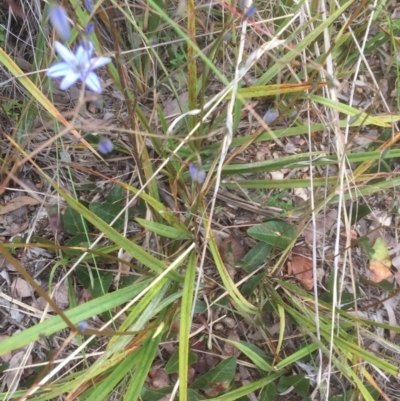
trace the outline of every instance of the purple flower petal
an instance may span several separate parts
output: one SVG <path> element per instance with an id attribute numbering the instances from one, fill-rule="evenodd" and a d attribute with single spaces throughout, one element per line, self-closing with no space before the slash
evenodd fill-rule
<path id="1" fill-rule="evenodd" d="M 251 4 L 246 11 L 244 17 L 247 18 L 251 18 L 256 12 L 256 8 L 254 4 Z"/>
<path id="2" fill-rule="evenodd" d="M 68 73 L 61 82 L 60 87 L 61 90 L 65 90 L 72 86 L 80 78 L 80 74 L 72 71 L 69 71 Z"/>
<path id="3" fill-rule="evenodd" d="M 69 41 L 71 34 L 71 29 L 67 13 L 64 8 L 58 5 L 50 6 L 49 14 L 49 18 L 53 27 L 57 33 L 60 38 L 64 41 Z"/>
<path id="4" fill-rule="evenodd" d="M 77 328 L 78 330 L 81 334 L 87 330 L 88 326 L 87 322 L 86 321 L 82 321 L 77 324 Z"/>
<path id="5" fill-rule="evenodd" d="M 88 23 L 85 29 L 86 34 L 89 35 L 93 34 L 95 29 L 95 24 L 91 22 L 89 23 Z"/>
<path id="6" fill-rule="evenodd" d="M 79 66 L 84 66 L 85 69 L 87 69 L 89 65 L 91 59 L 93 55 L 94 48 L 92 43 L 91 42 L 87 40 L 88 41 L 83 41 L 78 47 L 75 53 L 75 56 L 77 60 Z"/>
<path id="7" fill-rule="evenodd" d="M 94 46 L 92 42 L 86 37 L 83 37 L 82 43 L 81 44 L 87 52 L 89 58 L 92 58 L 93 56 L 94 50 Z"/>
<path id="8" fill-rule="evenodd" d="M 223 40 L 227 42 L 231 41 L 232 35 L 232 34 L 229 30 L 224 36 Z"/>
<path id="9" fill-rule="evenodd" d="M 65 62 L 71 65 L 75 66 L 76 64 L 76 58 L 74 54 L 67 48 L 62 44 L 60 42 L 56 41 L 54 44 L 54 46 L 57 52 L 62 58 Z"/>
<path id="10" fill-rule="evenodd" d="M 198 183 L 201 184 L 204 182 L 205 178 L 205 172 L 201 167 L 193 163 L 189 165 L 189 173 L 193 181 Z"/>
<path id="11" fill-rule="evenodd" d="M 111 62 L 111 58 L 105 57 L 97 57 L 90 60 L 90 69 L 93 70 L 103 66 Z"/>
<path id="12" fill-rule="evenodd" d="M 51 78 L 57 78 L 65 75 L 69 73 L 71 69 L 70 65 L 65 62 L 61 62 L 53 64 L 49 69 L 48 69 L 46 74 Z"/>
<path id="13" fill-rule="evenodd" d="M 101 93 L 102 87 L 100 79 L 93 71 L 97 68 L 101 67 L 109 63 L 111 59 L 107 57 L 98 57 L 92 58 L 94 47 L 92 42 L 85 37 L 74 53 L 59 42 L 55 42 L 55 48 L 57 52 L 63 59 L 63 61 L 56 63 L 48 69 L 47 75 L 53 78 L 63 77 L 60 88 L 64 90 L 68 88 L 72 85 L 79 79 L 90 89 L 94 92 Z"/>
<path id="14" fill-rule="evenodd" d="M 91 1 L 92 0 L 84 0 L 84 3 L 87 10 L 91 13 L 93 12 L 93 5 Z"/>
<path id="15" fill-rule="evenodd" d="M 113 149 L 113 144 L 110 139 L 106 138 L 101 138 L 98 145 L 98 149 L 101 153 L 106 154 L 111 153 Z"/>
<path id="16" fill-rule="evenodd" d="M 75 52 L 75 54 L 74 56 L 78 65 L 83 65 L 89 62 L 90 58 L 90 55 L 88 55 L 88 51 L 81 45 L 79 45 Z"/>
<path id="17" fill-rule="evenodd" d="M 270 109 L 264 114 L 263 119 L 267 125 L 269 125 L 278 118 L 279 114 L 278 113 L 275 109 Z"/>
<path id="18" fill-rule="evenodd" d="M 86 77 L 85 79 L 82 79 L 87 87 L 91 90 L 96 93 L 101 93 L 102 89 L 102 86 L 99 78 L 94 72 L 90 72 Z"/>

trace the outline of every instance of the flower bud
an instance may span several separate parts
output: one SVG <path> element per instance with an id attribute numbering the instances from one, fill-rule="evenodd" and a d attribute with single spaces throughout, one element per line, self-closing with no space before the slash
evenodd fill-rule
<path id="1" fill-rule="evenodd" d="M 85 6 L 88 11 L 88 12 L 92 13 L 93 11 L 93 5 L 91 0 L 85 0 L 84 2 Z"/>
<path id="2" fill-rule="evenodd" d="M 190 176 L 193 181 L 198 183 L 201 184 L 204 182 L 205 176 L 205 172 L 201 167 L 197 165 L 192 163 L 189 167 L 189 172 Z"/>
<path id="3" fill-rule="evenodd" d="M 98 149 L 101 153 L 106 154 L 111 153 L 113 149 L 113 144 L 110 139 L 106 138 L 101 138 L 98 145 Z"/>
<path id="4" fill-rule="evenodd" d="M 62 7 L 58 5 L 51 5 L 49 12 L 49 18 L 54 29 L 59 37 L 64 41 L 68 41 L 71 36 L 71 28 L 66 10 Z"/>
<path id="5" fill-rule="evenodd" d="M 264 114 L 263 119 L 266 124 L 269 125 L 278 118 L 279 114 L 278 113 L 275 109 L 268 109 L 266 113 Z"/>

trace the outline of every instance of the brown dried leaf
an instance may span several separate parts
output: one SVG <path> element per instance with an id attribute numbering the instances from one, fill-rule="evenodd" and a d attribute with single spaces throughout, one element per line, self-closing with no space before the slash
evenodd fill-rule
<path id="1" fill-rule="evenodd" d="M 392 273 L 390 270 L 391 265 L 391 261 L 387 245 L 383 239 L 378 238 L 373 246 L 374 253 L 369 267 L 371 271 L 370 280 L 377 283 L 381 282 L 382 280 L 386 280 L 392 277 Z"/>
<path id="2" fill-rule="evenodd" d="M 225 392 L 229 387 L 229 382 L 217 382 L 219 383 L 214 383 L 212 387 L 208 389 L 205 390 L 205 394 L 209 397 L 216 397 L 223 392 Z"/>
<path id="3" fill-rule="evenodd" d="M 189 98 L 188 92 L 184 92 L 178 96 L 178 99 L 175 98 L 168 102 L 167 101 L 163 110 L 164 117 L 167 118 L 173 117 L 182 114 L 180 106 L 184 109 L 188 102 L 188 96 Z"/>
<path id="4" fill-rule="evenodd" d="M 44 311 L 48 304 L 47 300 L 46 300 L 41 296 L 37 298 L 33 304 L 34 307 L 41 311 Z M 54 312 L 54 310 L 52 306 L 50 304 L 46 312 Z"/>
<path id="5" fill-rule="evenodd" d="M 29 297 L 31 296 L 33 292 L 33 288 L 32 287 L 28 282 L 21 278 L 16 278 L 13 282 L 11 286 L 11 291 L 13 296 L 18 298 L 22 298 Z"/>
<path id="6" fill-rule="evenodd" d="M 69 303 L 68 288 L 66 280 L 64 280 L 55 292 L 54 296 L 54 300 L 57 305 L 62 309 L 64 309 L 68 307 Z"/>
<path id="7" fill-rule="evenodd" d="M 159 389 L 167 387 L 171 386 L 170 385 L 170 380 L 168 375 L 163 368 L 153 367 L 150 372 L 149 375 L 151 378 L 151 384 L 154 389 Z"/>
<path id="8" fill-rule="evenodd" d="M 308 292 L 313 288 L 314 280 L 313 282 L 312 260 L 301 255 L 296 255 L 292 258 L 291 265 L 291 272 L 295 277 L 303 286 Z"/>
<path id="9" fill-rule="evenodd" d="M 237 262 L 241 260 L 246 254 L 246 251 L 242 244 L 237 240 L 231 236 L 223 240 L 219 247 L 219 250 L 222 258 L 225 263 L 231 266 L 235 266 Z"/>
<path id="10" fill-rule="evenodd" d="M 196 378 L 196 371 L 193 367 L 189 366 L 188 371 L 188 382 L 189 384 L 193 383 Z"/>
<path id="11" fill-rule="evenodd" d="M 13 264 L 8 261 L 6 261 L 6 265 L 5 265 L 7 270 L 10 271 L 15 271 L 13 272 L 17 271 L 17 270 Z"/>
<path id="12" fill-rule="evenodd" d="M 386 280 L 392 277 L 392 274 L 388 266 L 390 266 L 390 259 L 386 259 L 381 261 L 374 259 L 370 262 L 370 268 L 371 272 L 370 276 L 370 280 L 376 283 L 378 283 L 382 281 L 382 280 Z"/>
<path id="13" fill-rule="evenodd" d="M 92 299 L 92 297 L 90 291 L 87 289 L 82 289 L 82 290 L 79 297 L 78 301 L 78 305 L 84 304 L 85 303 Z"/>
<path id="14" fill-rule="evenodd" d="M 200 354 L 198 358 L 197 362 L 194 367 L 199 375 L 203 375 L 205 374 L 215 367 L 219 361 L 215 356 L 211 355 L 208 353 L 204 354 Z M 192 347 L 194 348 L 192 349 L 202 349 L 200 348 Z"/>
<path id="15" fill-rule="evenodd" d="M 307 246 L 301 245 L 297 245 L 293 247 L 292 252 L 292 256 L 301 255 L 299 256 L 308 257 L 308 258 L 312 256 L 311 249 Z"/>
<path id="16" fill-rule="evenodd" d="M 0 206 L 0 215 L 3 215 L 9 213 L 18 209 L 24 206 L 29 206 L 36 205 L 40 203 L 39 201 L 29 196 L 18 196 L 20 197 L 16 197 L 9 202 L 5 204 Z"/>
<path id="17" fill-rule="evenodd" d="M 9 363 L 10 364 L 9 369 L 13 370 L 8 372 L 4 375 L 4 381 L 6 384 L 9 391 L 11 392 L 18 387 L 21 376 L 23 371 L 18 370 L 17 368 L 20 367 L 24 359 L 25 355 L 25 351 L 20 351 L 14 355 L 11 359 Z M 29 355 L 26 362 L 28 365 L 32 364 L 32 359 L 31 355 Z"/>
<path id="18" fill-rule="evenodd" d="M 130 266 L 127 264 L 120 262 L 118 262 L 118 272 L 119 272 L 121 276 L 128 276 L 130 272 Z M 129 263 L 130 263 L 133 258 L 133 257 L 130 253 L 126 252 L 125 252 L 121 255 L 120 259 L 121 259 Z"/>
<path id="19" fill-rule="evenodd" d="M 325 235 L 333 226 L 337 221 L 337 210 L 333 209 L 324 216 L 323 214 L 316 216 L 316 225 L 315 229 L 316 241 L 320 241 Z M 312 244 L 313 242 L 314 228 L 312 222 L 310 222 L 303 232 L 304 239 L 307 244 Z"/>
<path id="20" fill-rule="evenodd" d="M 232 344 L 227 342 L 224 344 L 223 351 L 224 355 L 231 357 L 238 357 L 241 355 L 241 351 L 236 347 Z M 230 331 L 227 337 L 228 340 L 239 342 L 240 341 L 240 337 L 238 335 L 235 331 Z"/>

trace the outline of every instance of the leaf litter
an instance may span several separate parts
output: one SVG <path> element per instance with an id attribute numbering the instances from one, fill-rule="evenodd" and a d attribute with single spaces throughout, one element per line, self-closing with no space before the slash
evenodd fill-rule
<path id="1" fill-rule="evenodd" d="M 250 325 L 247 321 L 237 314 L 231 314 L 238 320 L 238 324 L 232 317 L 226 317 L 221 320 L 221 326 L 214 324 L 214 320 L 219 318 L 218 313 L 225 309 L 221 306 L 219 312 L 214 309 L 207 310 L 208 316 L 202 318 L 208 322 L 204 325 L 197 313 L 191 329 L 195 330 L 201 323 L 205 328 L 202 334 L 197 337 L 199 348 L 193 343 L 192 348 L 197 350 L 205 358 L 198 358 L 199 363 L 190 367 L 191 383 L 198 377 L 211 371 L 217 366 L 221 357 L 241 357 L 240 352 L 234 348 L 227 348 L 216 342 L 212 350 L 208 348 L 211 344 L 212 334 L 208 326 L 213 325 L 218 334 L 237 341 L 246 338 L 251 339 L 251 343 L 256 343 L 261 346 L 275 344 L 279 336 L 281 328 L 280 323 L 280 318 L 275 311 L 271 311 L 266 308 L 262 311 L 264 320 L 271 319 L 271 324 L 266 326 L 269 330 L 268 344 L 262 327 L 255 325 Z M 257 269 L 265 263 L 264 269 L 252 289 L 251 294 L 255 294 L 254 301 L 261 295 L 265 295 L 260 288 L 276 277 L 269 277 L 269 270 L 279 254 L 285 250 L 294 237 L 294 230 L 289 233 L 280 222 L 275 222 L 264 224 L 269 229 L 256 231 L 251 239 L 247 232 L 245 240 L 232 237 L 225 242 L 225 248 L 220 248 L 220 253 L 232 279 L 237 278 L 237 263 L 246 253 L 246 249 L 255 245 L 255 241 L 263 241 L 274 248 L 269 252 L 262 262 L 258 261 Z M 315 228 L 311 223 L 303 230 L 302 234 L 306 245 L 312 245 L 314 235 L 317 241 L 317 262 L 321 269 L 325 268 L 329 276 L 332 260 L 337 255 L 332 255 L 332 230 L 339 221 L 336 209 L 332 209 L 325 213 L 320 213 L 317 217 L 317 223 Z M 291 283 L 293 276 L 305 290 L 309 291 L 313 290 L 312 262 L 310 250 L 299 240 L 291 251 L 291 266 L 288 273 Z M 240 199 L 239 196 L 244 195 L 239 191 L 232 191 L 233 195 L 239 198 L 234 208 L 230 208 L 225 201 L 220 204 L 220 214 L 213 223 L 220 228 L 239 222 L 241 207 L 249 209 L 249 205 L 255 205 L 246 217 L 246 223 L 256 221 L 259 225 L 261 218 L 257 207 L 263 203 L 258 204 L 249 201 L 255 193 L 246 194 L 247 198 Z M 375 253 L 373 258 L 368 262 L 364 255 L 360 255 L 360 265 L 355 266 L 359 268 L 363 262 L 367 262 L 367 271 L 372 282 L 378 283 L 390 278 L 390 258 L 386 252 L 390 247 L 383 238 L 382 242 L 377 240 L 373 246 Z M 71 159 L 70 163 L 77 184 L 90 185 L 92 177 L 79 173 L 79 169 L 84 163 L 87 168 L 100 168 L 98 161 L 92 161 L 83 153 L 75 152 L 76 143 L 72 141 L 66 134 L 65 139 L 68 147 L 67 154 Z M 240 377 L 232 377 L 228 380 L 206 384 L 205 393 L 211 397 L 217 397 L 221 395 L 233 384 L 242 383 L 245 377 L 247 381 L 249 370 L 254 376 L 249 380 L 249 384 L 258 377 L 253 368 L 239 369 L 234 370 Z M 176 382 L 176 376 L 168 375 L 160 362 L 165 355 L 158 355 L 156 363 L 153 367 L 148 383 L 152 388 L 159 389 L 166 388 Z M 165 106 L 163 114 L 167 116 L 171 114 L 180 115 L 182 112 L 179 103 L 183 106 L 187 106 L 189 96 L 184 87 L 179 101 L 173 97 L 163 102 Z M 210 299 L 206 298 L 208 302 L 218 295 L 218 287 L 221 286 L 213 266 L 208 266 L 206 271 L 207 277 L 207 285 L 210 285 L 210 293 L 201 293 L 207 298 L 210 294 Z M 134 168 L 128 161 L 125 166 L 118 165 L 111 162 L 108 166 L 102 166 L 102 174 L 109 177 L 122 176 Z M 298 136 L 296 146 L 289 141 L 283 148 L 284 152 L 280 151 L 274 152 L 275 158 L 279 159 L 285 152 L 293 155 L 302 151 L 304 146 L 308 144 L 306 137 Z M 57 242 L 64 243 L 66 238 L 80 234 L 76 232 L 82 228 L 82 224 L 72 224 L 67 235 L 58 221 L 51 235 L 57 235 Z M 13 283 L 13 294 L 20 298 L 28 298 L 32 296 L 32 290 L 26 281 L 15 277 Z M 65 280 L 53 297 L 57 304 L 64 309 L 69 306 L 67 281 Z M 298 336 L 295 328 L 291 334 L 291 324 L 288 320 L 285 324 L 285 354 L 296 351 L 296 342 L 291 340 L 289 335 Z M 309 197 L 308 189 L 297 188 L 289 194 L 289 190 L 286 196 L 296 205 L 295 196 L 303 201 L 308 201 Z M 261 149 L 255 152 L 239 155 L 238 160 L 242 162 L 241 157 L 261 161 L 268 159 L 267 155 L 270 150 L 267 146 L 268 152 Z M 294 173 L 296 169 L 284 168 L 269 173 L 268 177 L 279 180 L 283 180 Z M 396 324 L 396 315 L 397 300 L 391 302 L 384 302 L 390 324 Z M 79 192 L 83 202 L 89 202 L 98 201 L 97 196 L 103 196 L 97 193 L 98 188 Z M 22 206 L 34 206 L 39 204 L 32 204 L 28 202 L 17 208 L 18 203 L 15 198 L 3 206 L 8 207 L 4 213 L 0 213 L 2 216 L 22 208 Z M 24 231 L 32 220 L 25 219 L 24 223 L 10 228 L 5 235 L 14 235 Z M 130 277 L 130 267 L 126 264 L 111 265 L 122 277 Z M 160 250 L 167 247 L 166 243 L 157 239 L 152 251 L 161 255 Z M 280 124 L 284 118 L 283 113 L 279 112 L 279 117 L 268 118 L 268 124 Z M 80 302 L 87 302 L 91 296 L 87 288 L 82 288 Z M 125 111 L 119 112 L 124 107 L 114 107 L 118 110 L 116 116 L 122 120 L 126 118 Z M 72 86 L 69 91 L 74 93 L 74 99 L 78 99 L 80 92 L 78 88 Z M 251 12 L 243 10 L 243 15 L 253 18 L 256 14 L 256 10 L 252 8 Z M 308 176 L 308 167 L 297 170 L 302 178 Z M 182 200 L 175 200 L 176 211 L 182 212 Z M 263 105 L 264 109 L 260 116 L 267 110 L 275 110 L 275 105 Z M 82 124 L 86 121 L 84 116 L 80 114 L 77 118 L 77 125 Z M 247 133 L 241 124 L 238 130 L 238 138 Z M 292 391 L 296 386 L 286 387 L 281 383 L 281 391 Z M 288 377 L 300 376 L 297 371 L 292 372 L 288 368 Z M 130 262 L 131 255 L 121 253 L 123 260 Z M 102 119 L 97 120 L 91 119 L 91 125 L 101 125 Z M 78 241 L 79 246 L 87 246 L 87 239 Z M 349 277 L 345 276 L 344 287 L 349 288 Z M 388 217 L 380 224 L 388 227 Z M 201 175 L 201 179 L 197 179 L 197 184 L 202 184 L 204 180 Z M 110 265 L 101 265 L 101 269 L 107 270 Z M 285 276 L 277 275 L 279 279 L 287 280 Z M 178 348 L 178 343 L 172 344 L 172 349 Z M 122 134 L 121 138 L 129 138 L 129 135 Z M 121 92 L 120 100 L 125 101 L 124 96 Z M 241 362 L 249 363 L 243 356 Z M 115 289 L 119 287 L 119 282 L 115 282 Z M 390 338 L 393 339 L 393 331 L 390 331 Z M 260 60 L 260 64 L 268 62 L 265 60 Z M 28 215 L 25 210 L 21 217 Z M 292 226 L 292 221 L 288 220 L 288 225 Z M 97 321 L 101 321 L 102 317 L 96 317 Z M 92 226 L 83 229 L 90 231 Z M 220 111 L 212 117 L 217 118 Z M 319 290 L 323 291 L 324 282 Z M 358 89 L 367 87 L 358 85 Z M 110 131 L 117 126 L 110 126 Z M 351 239 L 358 239 L 354 234 Z M 289 124 L 285 121 L 285 129 Z M 228 325 L 228 319 L 233 319 Z M 251 397 L 257 397 L 252 392 Z M 250 54 L 251 47 L 252 43 L 248 49 Z M 129 227 L 135 229 L 134 224 Z M 47 285 L 44 279 L 43 286 Z M 216 284 L 213 288 L 210 283 Z M 365 93 L 372 95 L 371 91 Z M 249 271 L 254 270 L 253 265 Z M 260 178 L 256 174 L 254 178 Z M 94 277 L 90 277 L 93 283 Z M 385 316 L 381 320 L 385 322 Z M 265 71 L 269 70 L 266 65 Z M 155 154 L 156 159 L 160 156 Z M 209 87 L 213 86 L 211 81 Z M 354 142 L 360 144 L 362 141 Z M 167 358 L 173 353 L 171 351 Z M 294 62 L 293 67 L 297 68 Z M 56 81 L 56 86 L 60 87 Z M 63 104 L 68 106 L 68 102 Z M 47 161 L 43 157 L 42 161 Z M 242 244 L 246 243 L 246 248 Z M 43 303 L 47 303 L 43 298 Z M 16 209 L 11 210 L 12 206 Z M 107 93 L 104 98 L 107 99 Z M 77 161 L 74 166 L 74 160 Z M 286 341 L 286 337 L 290 338 Z"/>

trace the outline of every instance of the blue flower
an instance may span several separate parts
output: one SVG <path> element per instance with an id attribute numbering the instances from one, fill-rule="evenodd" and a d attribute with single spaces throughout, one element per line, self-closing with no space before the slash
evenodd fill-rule
<path id="1" fill-rule="evenodd" d="M 198 183 L 201 184 L 204 182 L 205 178 L 205 172 L 201 167 L 193 163 L 189 165 L 189 172 L 190 176 L 193 181 Z"/>
<path id="2" fill-rule="evenodd" d="M 93 12 L 93 5 L 91 1 L 92 0 L 84 0 L 84 3 L 87 10 L 91 13 Z"/>
<path id="3" fill-rule="evenodd" d="M 279 114 L 278 113 L 275 109 L 268 109 L 266 113 L 264 114 L 263 119 L 265 122 L 265 123 L 269 125 L 278 118 Z"/>
<path id="4" fill-rule="evenodd" d="M 95 29 L 95 24 L 93 22 L 89 22 L 91 23 L 88 23 L 85 29 L 86 34 L 89 35 L 93 34 Z"/>
<path id="5" fill-rule="evenodd" d="M 64 41 L 69 41 L 71 34 L 71 28 L 66 10 L 62 7 L 58 5 L 52 5 L 49 10 L 49 18 L 54 29 L 57 33 L 60 38 Z"/>
<path id="6" fill-rule="evenodd" d="M 80 334 L 84 333 L 87 329 L 88 327 L 88 323 L 86 321 L 82 321 L 77 324 L 77 328 Z"/>
<path id="7" fill-rule="evenodd" d="M 244 16 L 246 18 L 251 18 L 256 12 L 256 8 L 254 4 L 251 4 L 247 9 Z"/>
<path id="8" fill-rule="evenodd" d="M 92 58 L 94 49 L 93 44 L 89 41 L 78 46 L 77 50 L 73 53 L 59 42 L 55 41 L 55 48 L 58 53 L 64 61 L 53 64 L 47 71 L 47 76 L 54 78 L 64 77 L 60 85 L 60 89 L 65 90 L 70 87 L 80 79 L 90 90 L 97 93 L 101 93 L 102 87 L 99 77 L 92 71 L 109 63 L 111 59 L 107 57 L 96 57 Z"/>
<path id="9" fill-rule="evenodd" d="M 113 144 L 110 139 L 106 138 L 101 138 L 98 145 L 98 149 L 101 153 L 106 154 L 111 153 L 113 149 Z"/>
<path id="10" fill-rule="evenodd" d="M 231 41 L 232 35 L 232 34 L 229 30 L 224 36 L 223 40 L 227 42 Z"/>

